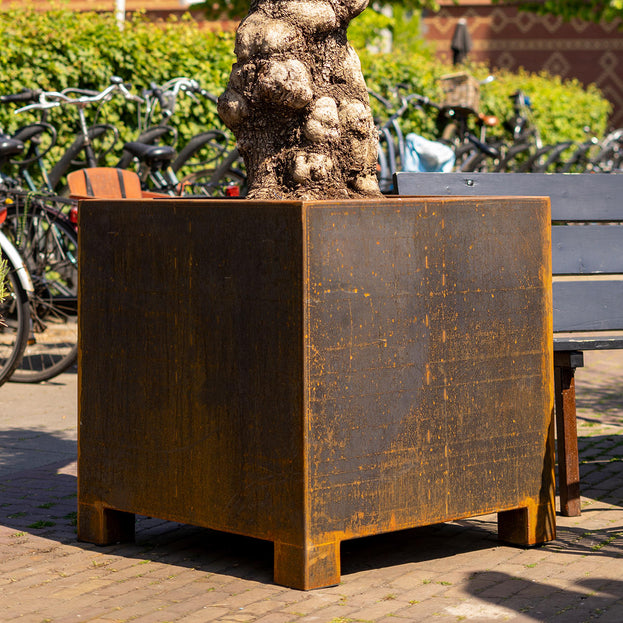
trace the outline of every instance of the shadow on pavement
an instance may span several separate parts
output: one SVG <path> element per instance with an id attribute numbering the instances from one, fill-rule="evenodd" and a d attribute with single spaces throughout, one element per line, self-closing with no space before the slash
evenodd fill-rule
<path id="1" fill-rule="evenodd" d="M 59 463 L 25 471 L 0 484 L 0 524 L 14 530 L 12 537 L 18 539 L 27 534 L 101 554 L 129 559 L 156 561 L 162 563 L 271 584 L 273 579 L 273 544 L 267 541 L 141 516 L 136 517 L 136 542 L 102 546 L 79 542 L 76 533 L 77 483 L 74 464 Z M 476 520 L 429 526 L 347 541 L 342 544 L 342 576 L 368 570 L 436 559 L 497 546 L 496 523 Z"/>
<path id="2" fill-rule="evenodd" d="M 65 460 L 66 464 L 76 460 L 77 452 L 77 444 L 75 440 L 41 430 L 21 428 L 12 428 L 0 431 L 0 478 L 10 478 L 10 474 L 22 472 L 37 467 Z"/>
<path id="3" fill-rule="evenodd" d="M 100 547 L 77 541 L 76 526 L 77 481 L 76 476 L 76 441 L 42 431 L 23 429 L 0 430 L 0 474 L 0 524 L 13 529 L 15 539 L 26 533 L 100 554 L 139 560 L 152 560 L 167 564 L 272 584 L 273 543 L 145 517 L 137 517 L 136 543 Z M 364 571 L 446 558 L 498 547 L 496 517 L 491 515 L 351 540 L 342 543 L 342 575 L 346 576 Z M 623 475 L 617 434 L 581 438 L 582 480 L 582 496 L 592 501 L 583 513 L 599 516 L 617 509 L 604 507 L 603 503 L 622 506 L 621 496 Z M 557 540 L 542 547 L 544 554 L 555 552 L 563 557 L 588 556 L 603 560 L 609 558 L 620 560 L 623 555 L 623 527 L 589 529 L 564 526 L 559 528 Z M 475 573 L 469 585 L 479 599 L 487 599 L 486 587 L 499 584 L 501 574 L 484 571 Z M 539 590 L 559 590 L 546 585 L 507 577 L 511 587 L 520 596 Z M 567 602 L 581 604 L 595 578 L 586 578 L 576 593 L 567 594 Z M 609 522 L 599 519 L 601 527 Z M 623 590 L 609 585 L 609 590 Z M 609 481 L 602 490 L 598 487 Z M 504 599 L 504 607 L 511 603 Z"/>
<path id="4" fill-rule="evenodd" d="M 473 573 L 466 586 L 467 591 L 476 598 L 462 603 L 453 608 L 448 609 L 448 613 L 464 619 L 488 621 L 493 620 L 507 620 L 515 613 L 523 615 L 521 620 L 548 621 L 586 621 L 596 619 L 623 595 L 623 582 L 593 577 L 576 581 L 577 590 L 571 590 L 538 579 L 520 578 L 503 572 L 491 571 Z"/>

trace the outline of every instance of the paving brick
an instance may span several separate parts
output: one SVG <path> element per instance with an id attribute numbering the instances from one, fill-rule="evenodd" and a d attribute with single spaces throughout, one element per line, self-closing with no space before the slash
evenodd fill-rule
<path id="1" fill-rule="evenodd" d="M 478 593 L 479 598 L 484 599 L 506 598 L 522 590 L 525 586 L 525 581 L 521 579 L 513 577 L 504 573 L 498 573 L 498 580 Z"/>
<path id="2" fill-rule="evenodd" d="M 451 620 L 453 623 L 459 620 L 457 616 L 445 613 L 446 608 L 458 602 L 447 600 L 442 597 L 435 597 L 415 603 L 415 602 L 397 611 L 397 616 L 418 622 L 422 622 L 434 617 L 433 621 L 440 621 Z"/>
<path id="3" fill-rule="evenodd" d="M 113 605 L 112 601 L 101 604 L 96 602 L 93 606 L 95 608 L 99 607 L 102 611 L 100 615 L 106 618 L 107 615 L 113 613 L 116 617 L 118 612 L 123 614 L 124 620 L 128 620 L 133 619 L 150 614 L 166 607 L 169 605 L 166 601 L 151 597 L 134 602 L 130 605 L 125 605 L 117 612 L 115 610 L 118 606 Z M 76 613 L 75 609 L 68 609 L 67 614 Z M 79 617 L 84 619 L 84 613 L 79 613 L 83 616 Z"/>
<path id="4" fill-rule="evenodd" d="M 619 458 L 623 440 L 623 403 L 617 412 L 596 410 L 590 392 L 623 385 L 623 352 L 610 356 L 599 354 L 582 370 L 577 382 L 582 484 L 583 516 L 570 519 L 557 515 L 558 533 L 556 541 L 543 547 L 528 549 L 510 547 L 498 542 L 496 514 L 344 543 L 342 560 L 343 574 L 340 586 L 309 592 L 292 590 L 272 584 L 272 547 L 251 540 L 151 518 L 137 517 L 137 542 L 102 547 L 77 542 L 70 515 L 76 508 L 76 462 L 66 460 L 16 474 L 0 483 L 0 620 L 40 623 L 47 617 L 58 623 L 80 620 L 111 623 L 134 619 L 146 623 L 205 623 L 211 621 L 245 623 L 326 623 L 339 618 L 367 618 L 378 623 L 420 623 L 434 616 L 435 621 L 456 623 L 461 617 L 481 623 L 503 615 L 511 621 L 623 622 L 623 537 L 623 470 Z M 39 519 L 56 523 L 42 530 L 27 527 Z"/>
<path id="5" fill-rule="evenodd" d="M 284 609 L 289 613 L 295 613 L 301 616 L 305 616 L 328 607 L 332 604 L 343 604 L 342 598 L 329 596 L 320 591 L 315 592 L 302 593 L 302 599 L 296 603 L 290 604 Z"/>
<path id="6" fill-rule="evenodd" d="M 284 613 L 276 612 L 271 613 L 261 617 L 252 619 L 254 623 L 289 623 L 293 620 L 292 616 Z"/>
<path id="7" fill-rule="evenodd" d="M 623 603 L 617 603 L 608 608 L 606 611 L 599 614 L 597 620 L 601 623 L 621 623 L 623 620 Z"/>
<path id="8" fill-rule="evenodd" d="M 39 614 L 26 614 L 22 615 L 18 615 L 14 617 L 12 616 L 8 616 L 4 620 L 5 622 L 18 621 L 21 623 L 42 623 L 42 616 Z"/>
<path id="9" fill-rule="evenodd" d="M 354 609 L 344 605 L 325 605 L 325 606 L 309 613 L 296 619 L 297 623 L 331 623 L 334 619 L 340 620 L 344 619 L 349 622 L 349 619 L 356 620 L 353 616 Z"/>
<path id="10" fill-rule="evenodd" d="M 206 623 L 210 621 L 224 621 L 228 611 L 226 608 L 218 607 L 214 607 L 205 607 L 198 611 L 177 619 L 176 623 Z"/>
<path id="11" fill-rule="evenodd" d="M 373 602 L 349 614 L 349 618 L 356 619 L 354 620 L 361 619 L 367 621 L 376 621 L 381 618 L 395 613 L 404 609 L 408 602 L 406 603 L 402 600 L 398 600 L 395 598 Z"/>

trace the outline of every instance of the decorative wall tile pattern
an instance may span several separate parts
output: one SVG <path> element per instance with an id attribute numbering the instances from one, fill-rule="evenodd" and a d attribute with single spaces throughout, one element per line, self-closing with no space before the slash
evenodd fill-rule
<path id="1" fill-rule="evenodd" d="M 515 70 L 521 67 L 534 72 L 546 70 L 565 79 L 576 78 L 585 84 L 595 83 L 614 106 L 610 122 L 613 127 L 623 127 L 623 36 L 616 23 L 606 23 L 594 24 L 576 19 L 566 22 L 555 16 L 541 16 L 519 11 L 513 7 L 489 6 L 464 2 L 461 7 L 447 6 L 437 13 L 423 17 L 424 38 L 436 46 L 438 57 L 451 61 L 450 41 L 459 17 L 466 18 L 473 45 L 470 59 L 489 62 L 493 69 L 497 67 Z"/>

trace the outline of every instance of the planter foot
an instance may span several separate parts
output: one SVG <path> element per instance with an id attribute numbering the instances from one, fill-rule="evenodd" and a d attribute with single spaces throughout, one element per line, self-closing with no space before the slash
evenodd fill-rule
<path id="1" fill-rule="evenodd" d="M 79 504 L 78 509 L 78 540 L 89 542 L 99 545 L 106 545 L 121 542 L 133 541 L 135 532 L 135 514 L 111 509 L 98 504 L 91 505 Z"/>
<path id="2" fill-rule="evenodd" d="M 275 542 L 274 571 L 274 580 L 276 584 L 304 590 L 327 587 L 339 584 L 340 580 L 340 541 L 334 541 L 318 545 L 299 546 Z"/>
<path id="3" fill-rule="evenodd" d="M 527 507 L 506 511 L 498 512 L 498 533 L 499 539 L 516 545 L 529 546 L 541 544 L 554 539 L 556 535 L 555 508 L 553 504 L 540 504 L 530 503 Z"/>

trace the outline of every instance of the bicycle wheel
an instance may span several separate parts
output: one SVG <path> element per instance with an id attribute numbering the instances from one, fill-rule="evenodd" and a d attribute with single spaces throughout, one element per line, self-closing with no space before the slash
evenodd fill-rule
<path id="1" fill-rule="evenodd" d="M 183 173 L 189 174 L 193 170 L 204 170 L 212 163 L 223 158 L 230 144 L 230 137 L 220 130 L 211 130 L 197 135 L 191 138 L 188 142 L 179 152 L 172 164 L 173 171 L 177 173 L 183 168 Z"/>
<path id="2" fill-rule="evenodd" d="M 0 292 L 4 292 L 4 297 L 0 299 L 0 385 L 9 379 L 20 362 L 27 344 L 30 324 L 29 302 L 27 293 L 21 284 L 16 272 L 17 267 L 13 265 L 9 257 L 2 251 L 2 262 L 6 261 L 8 269 L 4 283 L 0 285 Z"/>
<path id="3" fill-rule="evenodd" d="M 185 177 L 181 180 L 181 186 L 184 190 L 185 194 L 197 195 L 211 197 L 242 196 L 246 195 L 246 189 L 247 180 L 245 175 L 241 169 L 230 168 L 223 172 L 213 169 L 205 169 L 189 175 Z"/>
<path id="4" fill-rule="evenodd" d="M 465 154 L 458 167 L 455 167 L 455 171 L 466 172 L 488 172 L 490 169 L 490 157 L 483 153 L 473 150 L 469 153 Z"/>
<path id="5" fill-rule="evenodd" d="M 31 328 L 27 345 L 21 362 L 11 377 L 12 382 L 38 382 L 52 378 L 69 368 L 76 361 L 78 334 L 77 311 L 78 268 L 77 263 L 77 236 L 70 223 L 65 222 L 60 212 L 46 209 L 44 204 L 25 210 L 16 209 L 13 205 L 9 207 L 4 232 L 18 249 L 30 272 L 34 287 L 34 294 L 30 302 Z"/>
<path id="6" fill-rule="evenodd" d="M 621 163 L 623 159 L 622 150 L 618 144 L 611 144 L 602 149 L 590 162 L 592 172 L 609 173 L 613 173 L 620 169 Z"/>

